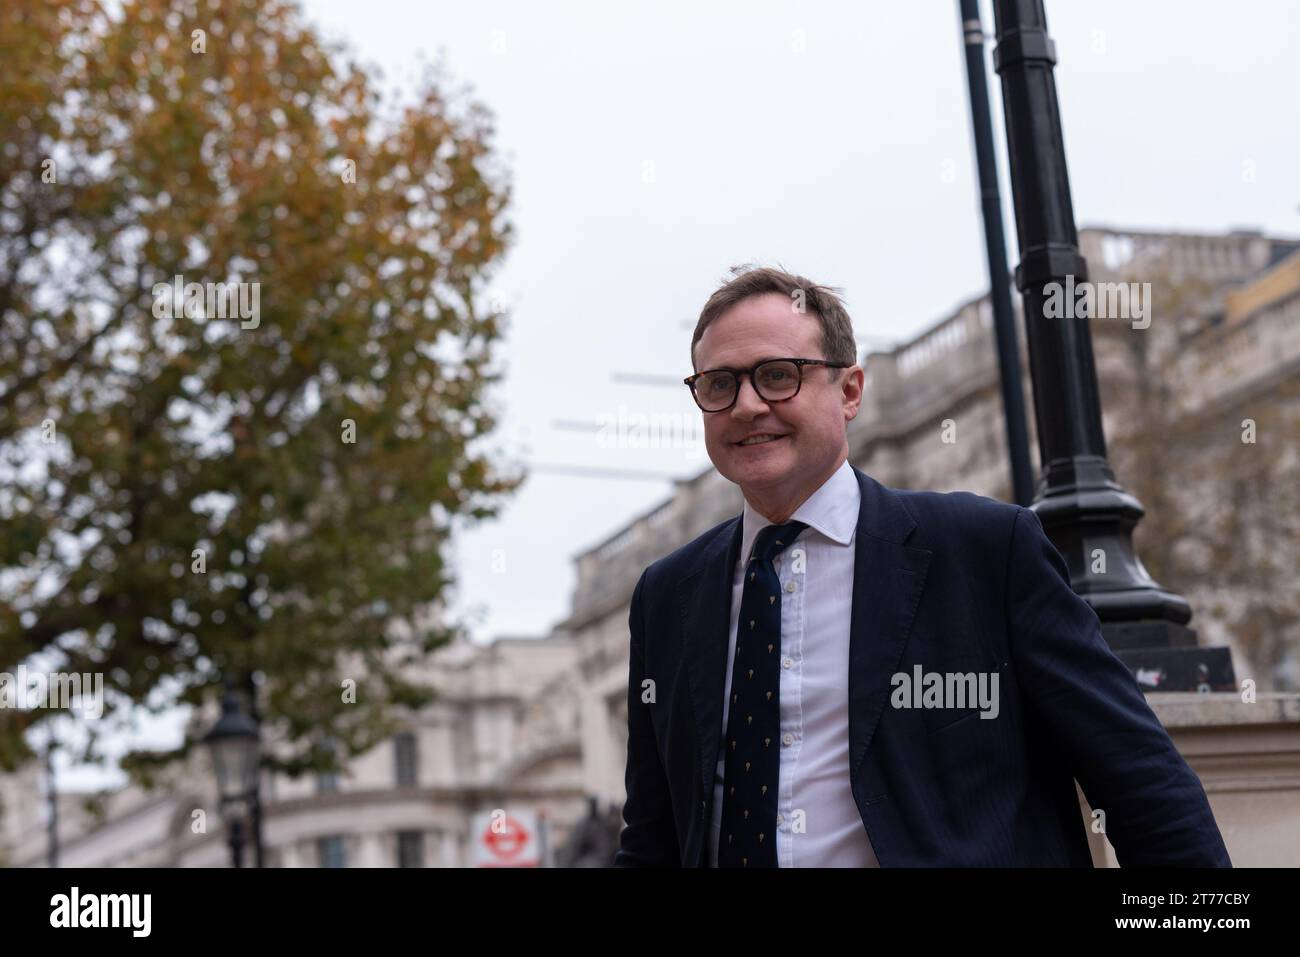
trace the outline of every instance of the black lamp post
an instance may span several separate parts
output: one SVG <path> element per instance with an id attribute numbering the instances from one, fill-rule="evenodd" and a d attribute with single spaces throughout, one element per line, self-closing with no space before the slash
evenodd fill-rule
<path id="1" fill-rule="evenodd" d="M 241 868 L 244 839 L 244 813 L 251 810 L 257 789 L 260 759 L 259 726 L 243 711 L 232 681 L 228 682 L 223 696 L 221 717 L 203 740 L 210 750 L 217 779 L 221 813 L 228 823 L 232 867 Z"/>
<path id="2" fill-rule="evenodd" d="M 1069 567 L 1072 588 L 1093 606 L 1109 644 L 1149 690 L 1233 690 L 1235 682 L 1228 648 L 1197 648 L 1188 601 L 1156 583 L 1143 567 L 1132 542 L 1132 530 L 1145 512 L 1136 498 L 1119 484 L 1108 461 L 1088 315 L 1049 319 L 1044 306 L 1053 282 L 1067 289 L 1087 280 L 1087 265 L 1078 248 L 1054 75 L 1055 47 L 1047 32 L 1043 0 L 993 0 L 998 40 L 993 62 L 1001 79 L 1020 258 L 1015 275 L 1022 297 L 1042 470 L 1033 507 Z"/>
<path id="3" fill-rule="evenodd" d="M 986 76 L 983 29 L 977 0 L 958 0 L 966 56 L 967 74 L 990 286 L 990 294 L 998 358 L 1013 501 L 1022 506 L 1029 506 L 1033 500 L 1034 484 L 1029 451 L 1018 341 L 1012 305 L 997 166 Z"/>

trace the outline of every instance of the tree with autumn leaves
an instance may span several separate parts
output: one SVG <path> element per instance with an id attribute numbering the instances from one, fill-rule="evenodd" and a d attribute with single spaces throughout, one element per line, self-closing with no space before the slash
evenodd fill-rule
<path id="1" fill-rule="evenodd" d="M 431 615 L 451 582 L 444 549 L 453 520 L 489 517 L 521 478 L 504 474 L 479 448 L 496 423 L 487 398 L 504 317 L 487 302 L 484 287 L 509 242 L 508 186 L 491 149 L 492 119 L 480 105 L 450 96 L 436 70 L 400 101 L 377 92 L 377 77 L 321 42 L 295 5 L 274 0 L 142 0 L 121 5 L 89 0 L 10 0 L 0 19 L 0 671 L 38 660 L 49 670 L 104 673 L 108 714 L 129 704 L 158 708 L 208 701 L 229 675 L 243 687 L 260 672 L 259 711 L 279 743 L 270 766 L 291 773 L 327 766 L 332 749 L 358 754 L 390 733 L 401 708 L 429 701 L 429 691 L 402 673 L 461 627 Z M 11 768 L 28 756 L 23 733 L 53 712 L 0 710 L 0 766 Z M 241 290 L 257 315 L 222 310 L 223 299 L 174 297 L 172 288 L 213 289 Z M 125 765 L 143 779 L 194 746 L 188 740 L 179 753 L 133 755 Z M 355 704 L 343 692 L 356 680 Z"/>

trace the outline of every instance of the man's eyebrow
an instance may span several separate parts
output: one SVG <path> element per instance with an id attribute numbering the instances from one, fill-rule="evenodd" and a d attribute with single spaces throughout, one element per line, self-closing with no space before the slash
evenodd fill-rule
<path id="1" fill-rule="evenodd" d="M 777 359 L 789 358 L 783 354 L 777 355 L 769 355 L 754 361 L 747 364 L 726 366 L 726 365 L 709 366 L 709 367 L 700 371 L 723 370 L 738 370 L 745 371 L 760 363 Z"/>

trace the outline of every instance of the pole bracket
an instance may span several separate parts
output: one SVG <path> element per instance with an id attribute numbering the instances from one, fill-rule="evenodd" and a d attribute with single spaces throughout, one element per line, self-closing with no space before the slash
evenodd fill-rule
<path id="1" fill-rule="evenodd" d="M 1074 247 L 1047 245 L 1026 249 L 1021 260 L 1014 273 L 1017 287 L 1021 292 L 1054 279 L 1061 279 L 1072 275 L 1077 283 L 1087 280 L 1087 261 Z"/>
<path id="2" fill-rule="evenodd" d="M 1047 35 L 1046 30 L 1021 30 L 1005 34 L 995 48 L 993 54 L 994 69 L 1000 75 L 1004 68 L 1024 61 L 1043 63 L 1054 66 L 1057 61 L 1054 41 Z"/>

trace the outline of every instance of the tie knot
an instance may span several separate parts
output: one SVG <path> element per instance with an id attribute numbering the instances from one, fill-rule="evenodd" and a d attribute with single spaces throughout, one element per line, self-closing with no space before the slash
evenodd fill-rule
<path id="1" fill-rule="evenodd" d="M 761 529 L 756 538 L 753 553 L 753 557 L 762 562 L 768 562 L 794 540 L 802 530 L 808 527 L 805 522 L 793 521 L 780 526 L 770 525 Z"/>

